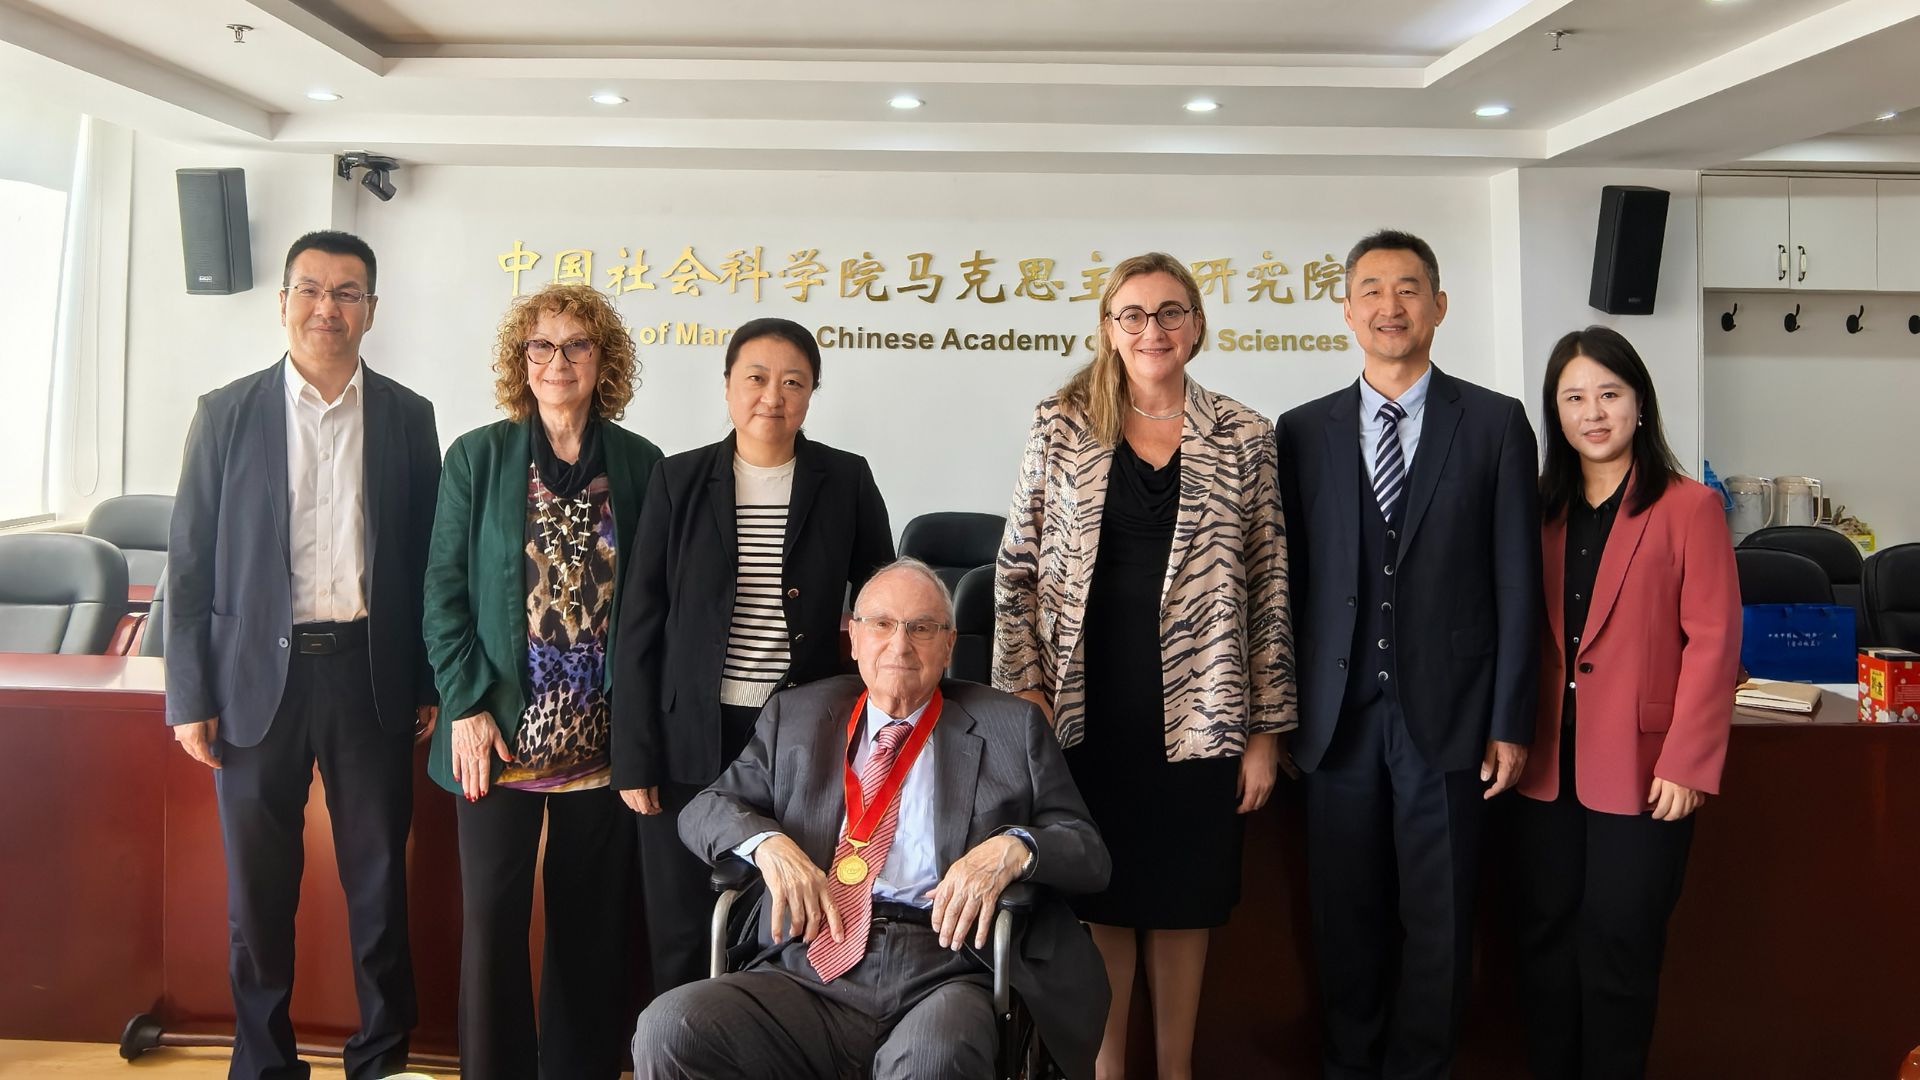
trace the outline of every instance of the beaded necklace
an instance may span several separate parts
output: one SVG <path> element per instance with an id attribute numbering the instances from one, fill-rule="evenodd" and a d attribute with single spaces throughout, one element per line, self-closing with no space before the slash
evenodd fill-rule
<path id="1" fill-rule="evenodd" d="M 585 561 L 594 537 L 596 522 L 589 489 L 584 489 L 571 499 L 549 498 L 543 484 L 542 495 L 536 504 L 535 521 L 539 528 L 541 546 L 553 571 L 548 577 L 549 598 L 557 607 L 563 620 L 577 610 L 579 622 L 584 622 L 586 613 L 581 598 Z"/>

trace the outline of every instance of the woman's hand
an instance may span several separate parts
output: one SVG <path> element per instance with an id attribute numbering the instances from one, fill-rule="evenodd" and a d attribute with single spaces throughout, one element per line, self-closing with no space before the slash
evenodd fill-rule
<path id="1" fill-rule="evenodd" d="M 1016 696 L 1032 702 L 1039 706 L 1049 726 L 1053 726 L 1054 716 L 1053 707 L 1045 692 L 1039 689 L 1032 689 L 1016 692 Z"/>
<path id="2" fill-rule="evenodd" d="M 1249 813 L 1265 805 L 1275 785 L 1281 752 L 1279 733 L 1264 733 L 1250 736 L 1241 760 L 1236 793 L 1238 801 L 1237 813 Z"/>
<path id="3" fill-rule="evenodd" d="M 491 758 L 495 753 L 503 761 L 512 762 L 512 753 L 489 712 L 483 710 L 454 721 L 451 737 L 451 760 L 453 777 L 460 785 L 469 802 L 475 801 L 488 793 L 491 774 Z"/>
<path id="4" fill-rule="evenodd" d="M 655 786 L 645 788 L 619 789 L 618 795 L 632 812 L 650 816 L 659 814 L 662 810 L 659 795 L 659 788 Z"/>
<path id="5" fill-rule="evenodd" d="M 1653 781 L 1647 798 L 1654 820 L 1671 822 L 1682 820 L 1700 807 L 1707 797 L 1704 793 L 1673 782 L 1656 777 Z"/>

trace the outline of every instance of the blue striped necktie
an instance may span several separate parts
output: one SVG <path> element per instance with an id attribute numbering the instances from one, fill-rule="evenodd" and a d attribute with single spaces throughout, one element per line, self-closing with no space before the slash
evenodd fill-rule
<path id="1" fill-rule="evenodd" d="M 1395 523 L 1406 485 L 1407 470 L 1398 432 L 1398 424 L 1406 415 L 1405 409 L 1394 401 L 1385 401 L 1376 414 L 1382 425 L 1377 445 L 1373 474 L 1373 484 L 1376 501 L 1384 519 L 1390 523 Z"/>

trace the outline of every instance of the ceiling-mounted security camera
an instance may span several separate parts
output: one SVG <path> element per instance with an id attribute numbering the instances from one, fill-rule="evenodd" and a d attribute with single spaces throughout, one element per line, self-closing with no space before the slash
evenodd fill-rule
<path id="1" fill-rule="evenodd" d="M 396 159 L 367 152 L 342 154 L 337 158 L 336 177 L 342 180 L 351 179 L 353 169 L 358 167 L 366 170 L 360 183 L 380 201 L 390 201 L 397 192 L 389 175 L 400 167 Z"/>

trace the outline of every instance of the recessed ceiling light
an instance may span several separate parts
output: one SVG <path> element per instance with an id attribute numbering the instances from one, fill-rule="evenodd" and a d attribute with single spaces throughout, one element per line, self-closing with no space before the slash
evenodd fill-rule
<path id="1" fill-rule="evenodd" d="M 1475 109 L 1475 115 L 1484 118 L 1492 118 L 1506 115 L 1511 111 L 1509 106 L 1497 104 L 1488 104 Z"/>
<path id="2" fill-rule="evenodd" d="M 924 105 L 924 100 L 908 95 L 897 95 L 888 100 L 888 104 L 893 108 L 903 110 L 910 110 L 919 108 Z"/>
<path id="3" fill-rule="evenodd" d="M 606 106 L 613 106 L 626 103 L 628 99 L 616 93 L 608 91 L 593 93 L 590 99 L 594 103 Z"/>
<path id="4" fill-rule="evenodd" d="M 1889 121 L 1895 118 L 1899 115 L 1898 111 L 1887 111 L 1875 117 L 1876 121 Z"/>
<path id="5" fill-rule="evenodd" d="M 1198 98 L 1187 102 L 1184 107 L 1188 111 L 1198 113 L 1205 113 L 1215 111 L 1220 107 L 1219 103 L 1210 99 Z"/>
<path id="6" fill-rule="evenodd" d="M 341 100 L 341 95 L 332 91 L 322 90 L 311 90 L 305 95 L 311 100 L 318 102 L 333 102 Z"/>

